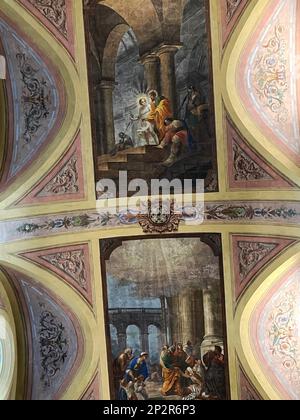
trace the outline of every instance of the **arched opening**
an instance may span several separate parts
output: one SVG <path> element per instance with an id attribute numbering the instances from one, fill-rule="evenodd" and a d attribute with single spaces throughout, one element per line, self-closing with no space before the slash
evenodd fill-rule
<path id="1" fill-rule="evenodd" d="M 102 141 L 102 149 L 104 153 L 111 152 L 115 146 L 115 133 L 114 122 L 115 114 L 114 109 L 113 93 L 117 82 L 116 77 L 116 68 L 118 53 L 122 39 L 129 29 L 128 25 L 122 23 L 114 27 L 107 37 L 103 54 L 101 74 L 101 80 L 99 89 L 101 108 L 102 138 L 105 142 Z"/>
<path id="2" fill-rule="evenodd" d="M 162 345 L 162 340 L 160 328 L 159 328 L 155 325 L 149 325 L 148 328 L 149 353 L 150 357 L 149 355 L 151 365 L 156 365 L 155 367 L 159 364 L 160 354 L 161 349 Z"/>
<path id="3" fill-rule="evenodd" d="M 123 36 L 120 42 L 116 58 L 115 73 L 115 86 L 113 98 L 114 121 L 115 137 L 117 144 L 120 140 L 119 134 L 123 132 L 131 138 L 134 146 L 141 146 L 137 133 L 137 124 L 131 120 L 131 115 L 138 115 L 138 102 L 140 98 L 146 96 L 147 88 L 147 84 L 144 77 L 144 67 L 140 61 L 139 48 L 138 41 L 133 30 L 129 29 Z"/>
<path id="4" fill-rule="evenodd" d="M 141 352 L 142 351 L 141 346 L 141 335 L 140 328 L 136 325 L 132 324 L 127 327 L 126 332 L 126 347 L 134 349 L 133 350 L 133 352 L 134 356 L 138 356 Z"/>
<path id="5" fill-rule="evenodd" d="M 110 328 L 111 346 L 112 353 L 115 359 L 115 356 L 116 358 L 120 350 L 119 347 L 118 337 L 118 333 L 116 328 L 114 325 L 110 324 L 109 326 Z"/>

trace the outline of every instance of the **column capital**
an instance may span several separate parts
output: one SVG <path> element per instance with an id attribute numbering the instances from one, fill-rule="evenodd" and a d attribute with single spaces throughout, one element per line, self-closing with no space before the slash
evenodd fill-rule
<path id="1" fill-rule="evenodd" d="M 101 81 L 97 86 L 97 88 L 104 89 L 108 89 L 113 90 L 117 84 L 114 80 L 104 80 L 106 79 L 102 80 Z"/>
<path id="2" fill-rule="evenodd" d="M 164 54 L 174 54 L 181 48 L 183 44 L 179 43 L 177 44 L 162 44 L 157 48 L 156 52 L 157 56 L 160 56 Z"/>
<path id="3" fill-rule="evenodd" d="M 157 54 L 153 53 L 146 53 L 148 54 L 144 54 L 140 59 L 141 64 L 146 65 L 144 64 L 153 63 L 158 64 L 159 62 L 159 58 Z"/>

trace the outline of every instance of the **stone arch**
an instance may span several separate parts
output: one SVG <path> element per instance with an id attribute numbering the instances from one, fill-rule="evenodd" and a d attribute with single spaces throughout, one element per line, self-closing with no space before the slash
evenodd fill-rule
<path id="1" fill-rule="evenodd" d="M 188 4 L 189 0 L 165 0 L 162 2 L 163 18 L 163 36 L 165 42 L 176 43 L 180 43 L 180 35 L 182 19 L 183 13 L 185 8 Z"/>
<path id="2" fill-rule="evenodd" d="M 114 27 L 107 38 L 103 54 L 102 67 L 102 79 L 111 81 L 115 81 L 115 68 L 118 50 L 123 37 L 125 33 L 129 31 L 130 27 L 126 24 L 120 24 Z"/>
<path id="3" fill-rule="evenodd" d="M 163 36 L 162 25 L 155 7 L 151 0 L 144 0 L 142 3 L 141 0 L 130 0 L 130 2 L 125 2 L 122 0 L 102 0 L 98 4 L 108 7 L 117 13 L 121 17 L 122 17 L 133 30 L 139 42 L 140 50 L 140 54 L 142 55 L 155 47 L 163 41 Z M 147 10 L 147 19 L 142 19 L 141 15 L 146 8 Z"/>

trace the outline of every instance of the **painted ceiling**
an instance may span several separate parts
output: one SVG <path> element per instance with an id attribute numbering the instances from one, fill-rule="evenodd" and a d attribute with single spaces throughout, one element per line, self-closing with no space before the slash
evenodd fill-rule
<path id="1" fill-rule="evenodd" d="M 8 97 L 0 99 L 1 110 L 8 109 L 5 133 L 0 134 L 7 146 L 0 186 L 0 303 L 11 324 L 18 353 L 18 363 L 14 367 L 15 383 L 10 390 L 12 399 L 109 399 L 109 386 L 99 239 L 143 236 L 135 212 L 108 212 L 101 202 L 96 202 L 95 193 L 83 11 L 79 1 L 52 2 L 46 7 L 38 0 L 2 0 L 0 11 L 0 54 L 6 56 L 8 78 L 5 82 Z M 299 399 L 299 288 L 300 188 L 297 59 L 299 44 L 296 29 L 299 23 L 299 0 L 221 0 L 212 0 L 210 4 L 210 13 L 219 181 L 219 193 L 206 193 L 203 224 L 192 223 L 188 203 L 179 227 L 179 234 L 218 233 L 222 236 L 224 278 L 231 393 L 232 399 Z M 49 322 L 55 324 L 60 331 L 51 344 L 58 350 L 55 364 L 47 359 L 47 343 L 43 338 Z M 167 9 L 156 9 L 150 0 L 152 13 L 147 24 L 161 36 L 161 18 Z M 134 8 L 129 23 L 143 42 L 143 49 L 149 49 Z M 33 91 L 34 111 L 29 123 L 28 97 Z M 120 12 L 121 1 L 99 1 Z M 180 15 L 175 14 L 168 24 L 173 28 Z M 86 1 L 86 7 L 96 7 L 96 1 Z M 168 8 L 175 0 L 161 2 Z"/>

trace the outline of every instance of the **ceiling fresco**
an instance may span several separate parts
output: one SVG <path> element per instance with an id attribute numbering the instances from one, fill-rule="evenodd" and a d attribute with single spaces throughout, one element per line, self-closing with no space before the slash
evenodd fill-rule
<path id="1" fill-rule="evenodd" d="M 140 10 L 141 1 L 131 1 L 127 9 L 121 0 L 89 0 L 79 1 L 2 0 L 0 8 L 0 53 L 6 64 L 6 79 L 0 80 L 0 112 L 7 128 L 3 134 L 7 147 L 0 184 L 0 311 L 7 314 L 17 352 L 12 380 L 9 385 L 9 399 L 51 399 L 96 400 L 110 399 L 110 367 L 108 360 L 110 345 L 106 336 L 105 277 L 103 262 L 112 258 L 114 275 L 119 276 L 118 261 L 127 261 L 126 243 L 135 242 L 136 258 L 132 266 L 146 283 L 148 271 L 153 281 L 158 269 L 151 262 L 155 258 L 162 266 L 161 270 L 170 285 L 184 281 L 196 264 L 197 257 L 190 259 L 183 238 L 208 237 L 211 245 L 217 233 L 222 251 L 208 258 L 220 261 L 224 283 L 224 313 L 226 317 L 227 361 L 230 400 L 283 399 L 299 400 L 299 302 L 300 174 L 299 170 L 300 152 L 297 55 L 298 49 L 299 2 L 295 0 L 215 0 L 207 2 L 203 0 L 146 0 Z M 139 209 L 128 206 L 126 196 L 117 201 L 122 207 L 114 207 L 113 202 L 96 196 L 95 188 L 99 166 L 107 172 L 130 162 L 137 168 L 148 166 L 144 156 L 112 157 L 109 169 L 101 159 L 104 149 L 100 147 L 94 128 L 103 134 L 103 127 L 94 115 L 101 112 L 101 95 L 111 89 L 108 101 L 113 106 L 112 88 L 127 95 L 109 76 L 124 63 L 129 68 L 124 52 L 129 51 L 134 62 L 132 74 L 139 75 L 141 69 L 148 68 L 147 83 L 158 83 L 157 58 L 147 52 L 163 54 L 160 49 L 163 42 L 174 45 L 187 36 L 189 26 L 204 30 L 206 19 L 210 26 L 204 38 L 209 48 L 206 52 L 192 33 L 193 49 L 186 48 L 174 61 L 178 68 L 188 70 L 207 94 L 213 86 L 214 143 L 210 143 L 209 156 L 216 156 L 208 174 L 204 202 L 195 207 L 191 196 L 183 203 L 175 196 L 174 208 L 178 219 L 177 232 L 160 232 L 141 228 L 140 213 L 148 207 L 148 196 L 140 197 Z M 172 238 L 172 247 L 163 249 L 166 260 L 175 255 L 183 269 L 174 275 L 171 264 L 163 261 L 155 241 L 163 240 L 165 235 Z M 185 82 L 181 70 L 171 76 L 179 98 L 184 96 Z M 187 13 L 183 19 L 183 10 L 198 8 L 200 3 L 199 20 Z M 87 15 L 92 16 L 101 33 L 94 33 Z M 54 362 L 47 355 L 47 348 L 54 345 L 56 353 Z M 125 263 L 121 275 L 130 278 L 130 268 Z M 48 327 L 52 325 L 56 332 L 49 342 Z M 103 54 L 112 65 L 102 67 Z M 141 251 L 152 254 L 145 262 Z M 206 159 L 206 145 L 199 160 Z M 96 86 L 91 92 L 90 75 Z M 104 49 L 109 37 L 111 50 Z M 206 78 L 209 62 L 211 78 Z M 146 239 L 155 245 L 148 249 Z M 91 95 L 96 106 L 91 110 Z M 184 266 L 186 261 L 192 261 L 191 267 Z M 199 72 L 192 72 L 197 64 Z M 181 34 L 182 20 L 185 28 Z"/>

